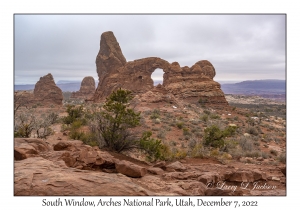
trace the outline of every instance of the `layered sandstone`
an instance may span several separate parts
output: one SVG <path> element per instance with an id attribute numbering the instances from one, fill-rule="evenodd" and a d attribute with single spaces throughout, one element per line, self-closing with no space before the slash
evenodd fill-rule
<path id="1" fill-rule="evenodd" d="M 95 91 L 95 81 L 93 77 L 89 76 L 88 77 L 84 77 L 83 81 L 82 79 L 80 90 L 72 93 L 70 98 L 79 99 L 88 99 L 92 97 L 94 95 Z"/>
<path id="2" fill-rule="evenodd" d="M 106 32 L 101 35 L 100 50 L 96 59 L 97 72 L 99 77 L 99 83 L 93 98 L 94 101 L 100 101 L 105 99 L 113 91 L 122 88 L 132 91 L 135 95 L 147 93 L 149 90 L 148 96 L 154 89 L 153 81 L 151 78 L 151 74 L 158 68 L 163 69 L 164 73 L 163 78 L 164 78 L 162 86 L 166 92 L 165 94 L 170 94 L 179 99 L 183 99 L 192 102 L 196 102 L 200 100 L 207 103 L 227 105 L 228 104 L 220 87 L 220 84 L 214 81 L 213 79 L 216 74 L 214 66 L 209 61 L 205 60 L 198 61 L 191 67 L 180 67 L 178 62 L 170 63 L 163 59 L 156 57 L 150 57 L 127 62 L 115 37 L 113 32 Z"/>
<path id="3" fill-rule="evenodd" d="M 215 195 L 229 196 L 246 195 L 279 195 L 283 196 L 286 194 L 285 179 L 285 167 L 275 167 L 271 165 L 242 164 L 239 162 L 232 161 L 229 165 L 224 165 L 214 161 L 206 161 L 202 159 L 191 159 L 187 158 L 183 161 L 167 162 L 162 162 L 151 164 L 136 160 L 120 154 L 109 153 L 98 148 L 85 145 L 79 140 L 57 141 L 45 141 L 41 139 L 35 139 L 15 138 L 14 149 L 14 195 L 28 196 L 29 195 L 37 196 L 41 195 L 54 196 L 65 196 L 69 195 L 78 196 L 114 196 L 177 195 L 184 196 L 188 195 L 192 196 Z M 258 183 L 261 185 L 276 186 L 276 189 L 253 189 L 252 183 Z M 250 185 L 244 189 L 238 187 L 235 191 L 226 189 L 226 186 L 239 186 L 243 183 L 247 183 Z M 217 188 L 218 184 L 226 183 L 225 188 Z"/>
<path id="4" fill-rule="evenodd" d="M 50 73 L 40 78 L 40 80 L 36 83 L 33 94 L 35 102 L 38 102 L 42 104 L 47 104 L 62 105 L 63 96 L 62 91 L 55 83 L 52 75 Z"/>

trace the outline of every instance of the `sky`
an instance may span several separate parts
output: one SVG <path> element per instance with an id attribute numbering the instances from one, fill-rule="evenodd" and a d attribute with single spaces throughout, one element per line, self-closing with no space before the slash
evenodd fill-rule
<path id="1" fill-rule="evenodd" d="M 286 79 L 286 18 L 285 14 L 247 15 L 205 15 L 201 14 L 177 15 L 46 15 L 28 15 L 14 14 L 14 84 L 35 84 L 41 76 L 51 73 L 56 81 L 65 80 L 75 80 L 80 81 L 86 76 L 92 76 L 98 81 L 95 62 L 100 46 L 100 35 L 106 31 L 112 31 L 117 39 L 127 61 L 148 57 L 159 57 L 171 63 L 177 61 L 182 66 L 191 66 L 201 60 L 209 60 L 216 69 L 216 77 L 213 79 L 219 82 L 226 81 L 237 81 L 267 79 Z M 162 73 L 158 73 L 154 78 L 158 80 Z"/>

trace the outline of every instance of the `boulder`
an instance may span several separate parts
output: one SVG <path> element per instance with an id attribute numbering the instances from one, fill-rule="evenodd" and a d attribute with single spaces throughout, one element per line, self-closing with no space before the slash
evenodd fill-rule
<path id="1" fill-rule="evenodd" d="M 15 138 L 14 141 L 14 156 L 15 160 L 21 160 L 25 159 L 29 157 L 33 157 L 37 156 L 40 152 L 45 152 L 50 150 L 50 147 L 42 139 L 28 138 Z"/>
<path id="2" fill-rule="evenodd" d="M 151 167 L 147 169 L 148 172 L 155 175 L 160 175 L 164 173 L 164 170 L 160 169 L 162 168 L 155 167 Z"/>
<path id="3" fill-rule="evenodd" d="M 136 178 L 141 177 L 143 177 L 147 172 L 146 168 L 142 167 L 128 161 L 123 160 L 121 161 L 116 162 L 115 167 L 116 165 L 116 169 L 118 172 L 130 177 Z"/>
<path id="4" fill-rule="evenodd" d="M 233 171 L 224 175 L 224 179 L 227 181 L 238 182 L 252 182 L 260 180 L 266 180 L 266 174 L 257 170 L 249 171 L 244 170 L 240 170 L 238 171 Z"/>
<path id="5" fill-rule="evenodd" d="M 75 140 L 71 141 L 67 140 L 63 140 L 59 142 L 55 144 L 54 143 L 53 150 L 56 151 L 60 151 L 64 150 L 73 151 L 78 150 L 79 147 L 83 146 L 83 142 L 79 140 Z"/>
<path id="6" fill-rule="evenodd" d="M 166 170 L 172 171 L 175 170 L 173 171 L 178 171 L 182 172 L 187 170 L 187 169 L 183 164 L 178 161 L 175 162 L 170 164 L 166 166 Z"/>
<path id="7" fill-rule="evenodd" d="M 212 183 L 216 183 L 223 180 L 223 177 L 217 173 L 215 172 L 205 172 L 204 174 L 199 177 L 198 176 L 198 181 L 202 182 L 204 184 Z"/>

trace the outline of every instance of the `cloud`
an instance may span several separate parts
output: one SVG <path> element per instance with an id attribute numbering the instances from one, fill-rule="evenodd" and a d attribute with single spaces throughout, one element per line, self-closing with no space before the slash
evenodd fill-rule
<path id="1" fill-rule="evenodd" d="M 80 80 L 87 75 L 97 78 L 95 61 L 99 48 L 101 34 L 106 31 L 113 31 L 120 45 L 124 55 L 128 61 L 148 57 L 159 57 L 170 62 L 178 61 L 181 66 L 191 66 L 199 60 L 210 60 L 217 70 L 217 79 L 222 80 L 234 79 L 238 80 L 253 79 L 285 79 L 285 61 L 286 19 L 285 15 L 15 15 L 14 23 L 15 31 L 15 84 L 36 83 L 36 79 L 51 72 L 56 80 L 67 80 L 73 78 Z"/>

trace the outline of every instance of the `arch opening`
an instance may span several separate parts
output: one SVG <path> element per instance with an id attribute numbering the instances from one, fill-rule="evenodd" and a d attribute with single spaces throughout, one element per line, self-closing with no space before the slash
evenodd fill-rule
<path id="1" fill-rule="evenodd" d="M 163 77 L 164 73 L 163 69 L 159 68 L 157 68 L 157 70 L 156 68 L 152 74 L 151 73 L 151 78 L 153 81 L 153 85 L 156 86 L 159 84 L 161 84 L 162 86 L 163 82 Z"/>

